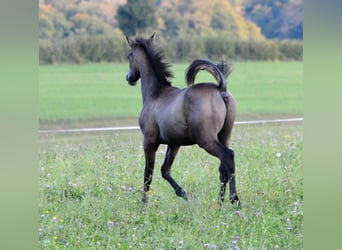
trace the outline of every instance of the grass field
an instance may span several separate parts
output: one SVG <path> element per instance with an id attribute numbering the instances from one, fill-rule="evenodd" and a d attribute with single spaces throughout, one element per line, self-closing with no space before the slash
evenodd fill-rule
<path id="1" fill-rule="evenodd" d="M 66 126 L 79 126 L 78 123 L 85 123 L 91 121 L 98 121 L 98 126 L 108 123 L 113 123 L 124 118 L 133 118 L 135 122 L 141 108 L 141 101 L 140 84 L 135 87 L 129 86 L 125 80 L 125 76 L 128 68 L 128 64 L 91 64 L 87 65 L 47 65 L 39 66 L 40 88 L 40 127 L 57 125 Z M 238 119 L 245 116 L 270 116 L 274 115 L 281 116 L 299 115 L 303 112 L 302 97 L 302 62 L 241 62 L 234 64 L 234 70 L 229 79 L 228 88 L 236 98 L 238 106 Z M 184 74 L 187 64 L 175 64 L 172 68 L 175 74 L 174 85 L 180 87 L 185 87 Z M 201 72 L 197 81 L 207 81 L 212 79 L 209 73 Z"/>
<path id="2" fill-rule="evenodd" d="M 145 205 L 141 203 L 141 190 L 143 182 L 144 160 L 141 144 L 141 132 L 119 132 L 72 136 L 59 135 L 40 138 L 40 167 L 39 240 L 41 249 L 273 249 L 303 249 L 303 225 L 302 124 L 293 125 L 235 126 L 232 147 L 235 151 L 236 159 L 237 188 L 242 204 L 242 209 L 236 209 L 227 201 L 220 210 L 217 205 L 219 182 L 218 161 L 196 146 L 182 148 L 173 165 L 173 176 L 190 195 L 190 201 L 186 202 L 176 196 L 171 186 L 161 177 L 160 168 L 166 147 L 161 147 L 157 155 L 156 166 L 149 202 Z"/>
<path id="3" fill-rule="evenodd" d="M 272 125 L 241 125 L 234 128 L 231 148 L 235 151 L 237 183 L 237 189 L 243 206 L 239 210 L 227 202 L 219 210 L 217 203 L 219 184 L 218 160 L 196 146 L 181 148 L 172 168 L 174 177 L 190 196 L 190 201 L 186 202 L 176 196 L 171 186 L 161 177 L 160 168 L 166 148 L 162 145 L 157 153 L 156 167 L 148 204 L 141 204 L 141 190 L 143 183 L 144 159 L 141 146 L 142 137 L 139 131 L 65 135 L 41 135 L 39 162 L 40 171 L 39 192 L 39 241 L 41 249 L 233 249 L 303 249 L 303 176 L 302 147 L 303 143 L 302 124 Z M 88 65 L 64 65 L 40 66 L 40 128 L 119 125 L 136 124 L 141 107 L 140 86 L 130 87 L 125 80 L 127 64 L 92 64 Z M 229 81 L 229 89 L 238 101 L 238 119 L 249 117 L 282 117 L 302 114 L 302 62 L 245 62 L 237 63 Z M 176 86 L 183 87 L 185 64 L 173 65 Z M 212 80 L 205 72 L 199 74 L 199 81 Z"/>

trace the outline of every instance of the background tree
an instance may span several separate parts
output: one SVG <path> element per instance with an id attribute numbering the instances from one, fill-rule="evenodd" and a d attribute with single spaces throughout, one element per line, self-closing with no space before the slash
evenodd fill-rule
<path id="1" fill-rule="evenodd" d="M 282 25 L 280 29 L 281 38 L 298 39 L 303 39 L 303 0 L 289 0 L 288 4 L 282 9 Z"/>
<path id="2" fill-rule="evenodd" d="M 165 49 L 165 53 L 170 61 L 177 62 L 189 61 L 197 57 L 206 57 L 216 60 L 221 60 L 223 54 L 233 60 L 301 60 L 303 31 L 302 22 L 303 0 L 156 0 L 39 0 L 39 52 L 40 63 L 76 63 L 99 62 L 121 62 L 126 61 L 126 42 L 122 33 L 132 36 L 138 33 L 150 34 L 156 32 L 160 46 Z M 299 41 L 287 39 L 299 39 Z"/>
<path id="3" fill-rule="evenodd" d="M 144 31 L 148 28 L 155 28 L 157 23 L 156 14 L 156 8 L 154 0 L 128 0 L 126 4 L 121 6 L 118 8 L 116 18 L 118 22 L 119 28 L 127 35 L 134 35 Z"/>
<path id="4" fill-rule="evenodd" d="M 253 0 L 245 5 L 245 17 L 249 19 L 258 25 L 261 29 L 263 33 L 266 37 L 271 39 L 275 38 L 280 39 L 288 38 L 297 39 L 303 39 L 303 27 L 302 23 L 303 5 L 303 0 Z"/>
<path id="5" fill-rule="evenodd" d="M 206 0 L 165 0 L 160 2 L 158 9 L 158 14 L 165 20 L 165 30 L 163 30 L 163 37 L 183 37 L 190 34 L 192 36 L 197 36 L 201 38 L 210 37 L 225 36 L 232 40 L 263 40 L 264 38 L 259 27 L 254 23 L 245 19 L 241 10 L 240 6 L 233 6 L 229 1 L 215 0 L 208 1 Z"/>

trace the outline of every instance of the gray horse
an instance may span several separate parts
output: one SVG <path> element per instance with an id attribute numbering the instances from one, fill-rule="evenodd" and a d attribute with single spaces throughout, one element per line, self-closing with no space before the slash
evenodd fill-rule
<path id="1" fill-rule="evenodd" d="M 207 60 L 202 59 L 196 60 L 188 67 L 186 78 L 188 87 L 181 90 L 171 85 L 170 79 L 173 75 L 169 69 L 170 65 L 163 61 L 164 57 L 162 52 L 153 45 L 154 34 L 149 38 L 137 37 L 133 39 L 125 36 L 131 49 L 128 55 L 129 65 L 129 71 L 126 75 L 126 79 L 130 85 L 135 85 L 140 78 L 141 85 L 143 105 L 139 120 L 139 124 L 144 137 L 143 144 L 145 159 L 144 186 L 143 199 L 146 203 L 152 179 L 155 162 L 155 154 L 160 144 L 167 144 L 166 156 L 161 168 L 162 175 L 173 187 L 177 195 L 187 200 L 187 194 L 171 176 L 171 166 L 180 146 L 197 144 L 206 151 L 220 160 L 220 182 L 219 202 L 221 206 L 224 199 L 226 184 L 229 183 L 230 194 L 229 198 L 232 203 L 240 204 L 236 191 L 235 180 L 235 169 L 234 152 L 229 147 L 231 134 L 236 114 L 236 106 L 234 98 L 226 89 L 226 80 L 231 70 L 225 63 L 217 65 Z M 206 70 L 214 76 L 218 83 L 206 83 L 194 84 L 195 75 L 201 70 Z"/>

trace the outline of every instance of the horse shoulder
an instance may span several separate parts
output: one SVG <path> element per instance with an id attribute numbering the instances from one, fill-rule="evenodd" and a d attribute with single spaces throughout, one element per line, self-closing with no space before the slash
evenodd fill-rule
<path id="1" fill-rule="evenodd" d="M 155 134 L 158 127 L 155 120 L 153 106 L 148 104 L 146 105 L 144 104 L 139 117 L 139 125 L 142 132 L 144 136 Z"/>

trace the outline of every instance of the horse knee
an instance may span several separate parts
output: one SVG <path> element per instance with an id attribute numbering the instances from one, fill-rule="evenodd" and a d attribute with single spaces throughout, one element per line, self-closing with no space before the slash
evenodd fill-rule
<path id="1" fill-rule="evenodd" d="M 227 148 L 227 152 L 229 157 L 232 158 L 234 158 L 235 154 L 233 150 L 229 148 Z"/>

